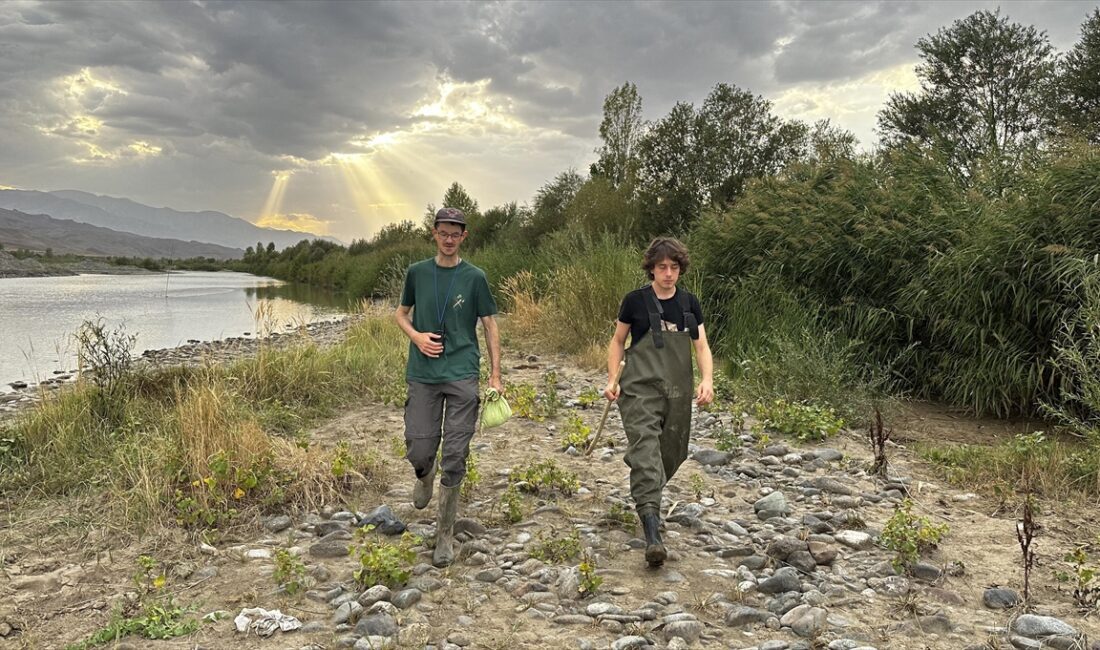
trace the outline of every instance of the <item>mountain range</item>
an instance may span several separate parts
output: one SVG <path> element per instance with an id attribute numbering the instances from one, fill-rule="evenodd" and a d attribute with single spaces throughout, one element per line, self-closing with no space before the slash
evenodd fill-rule
<path id="1" fill-rule="evenodd" d="M 46 191 L 0 189 L 0 208 L 17 211 L 29 215 L 45 215 L 56 220 L 66 220 L 149 238 L 178 240 L 182 243 L 204 243 L 232 249 L 241 249 L 261 243 L 274 242 L 278 250 L 295 244 L 303 239 L 318 239 L 317 234 L 260 227 L 241 219 L 216 211 L 188 212 L 149 206 L 128 199 L 104 196 L 73 190 Z M 0 238 L 0 242 L 12 245 L 17 243 Z M 23 222 L 26 227 L 34 228 L 33 222 Z"/>
<path id="2" fill-rule="evenodd" d="M 175 239 L 146 237 L 65 219 L 57 219 L 44 215 L 31 215 L 12 210 L 0 209 L 0 241 L 9 249 L 23 248 L 40 251 L 51 249 L 54 254 L 73 254 L 93 256 L 119 256 L 181 259 L 195 257 L 212 257 L 218 259 L 240 258 L 243 253 L 241 249 L 194 241 L 183 241 Z"/>

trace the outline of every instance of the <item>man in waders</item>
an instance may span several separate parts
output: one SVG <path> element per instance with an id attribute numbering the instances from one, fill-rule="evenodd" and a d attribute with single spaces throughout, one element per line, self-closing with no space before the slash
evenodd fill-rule
<path id="1" fill-rule="evenodd" d="M 432 496 L 438 465 L 442 465 L 433 565 L 444 568 L 454 562 L 453 533 L 461 483 L 466 473 L 466 463 L 478 416 L 480 352 L 475 328 L 479 319 L 484 327 L 490 362 L 489 386 L 503 393 L 500 370 L 500 341 L 495 317 L 497 308 L 483 270 L 459 258 L 459 247 L 468 234 L 464 214 L 456 208 L 442 208 L 436 213 L 432 232 L 437 248 L 436 256 L 413 264 L 407 270 L 401 301 L 395 315 L 398 324 L 410 341 L 406 376 L 408 389 L 404 420 L 407 455 L 417 478 L 412 494 L 415 508 L 427 508 Z M 442 460 L 437 462 L 441 441 Z"/>
<path id="2" fill-rule="evenodd" d="M 630 468 L 630 489 L 646 540 L 645 559 L 650 567 L 662 566 L 667 556 L 659 531 L 662 490 L 687 456 L 691 421 L 692 397 L 701 406 L 713 400 L 713 361 L 704 330 L 701 306 L 695 296 L 677 286 L 678 280 L 688 267 L 687 248 L 675 238 L 654 239 L 644 254 L 643 267 L 652 283 L 627 294 L 621 304 L 616 330 L 609 345 L 608 360 L 609 379 L 603 395 L 611 401 L 617 400 L 628 441 L 625 462 Z M 702 380 L 693 392 L 692 347 L 694 347 Z M 613 378 L 625 353 L 626 363 L 618 386 Z M 624 349 L 628 333 L 632 341 L 629 349 Z"/>

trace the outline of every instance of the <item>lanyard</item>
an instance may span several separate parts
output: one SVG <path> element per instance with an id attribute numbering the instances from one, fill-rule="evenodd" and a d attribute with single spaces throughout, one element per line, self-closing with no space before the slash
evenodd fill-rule
<path id="1" fill-rule="evenodd" d="M 458 272 L 458 266 L 453 267 L 454 269 L 449 285 L 441 306 L 438 299 L 438 264 L 433 265 L 434 295 L 437 301 L 436 306 L 438 317 L 438 323 L 443 324 L 446 308 L 453 285 Z"/>

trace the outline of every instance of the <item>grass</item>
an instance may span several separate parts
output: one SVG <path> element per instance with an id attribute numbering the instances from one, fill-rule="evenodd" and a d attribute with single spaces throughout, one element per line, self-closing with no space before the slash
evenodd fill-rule
<path id="1" fill-rule="evenodd" d="M 991 492 L 1009 493 L 1016 489 L 1023 476 L 1029 475 L 1038 493 L 1048 499 L 1094 501 L 1100 497 L 1100 441 L 1072 441 L 1052 440 L 1040 433 L 1023 435 L 997 446 L 961 445 L 946 446 L 923 444 L 916 448 L 922 458 L 932 463 L 954 485 Z"/>
<path id="2" fill-rule="evenodd" d="M 65 496 L 102 492 L 113 519 L 139 527 L 171 521 L 200 527 L 223 526 L 242 514 L 291 504 L 312 505 L 330 501 L 354 480 L 369 472 L 364 462 L 336 473 L 336 458 L 291 434 L 334 413 L 338 407 L 365 397 L 395 403 L 404 394 L 402 371 L 408 343 L 388 315 L 370 314 L 353 324 L 344 342 L 324 349 L 306 341 L 284 349 L 262 348 L 256 356 L 225 365 L 131 371 L 108 387 L 84 381 L 50 394 L 35 408 L 0 430 L 0 496 Z M 286 417 L 272 419 L 273 410 L 294 413 L 293 426 L 284 426 Z"/>

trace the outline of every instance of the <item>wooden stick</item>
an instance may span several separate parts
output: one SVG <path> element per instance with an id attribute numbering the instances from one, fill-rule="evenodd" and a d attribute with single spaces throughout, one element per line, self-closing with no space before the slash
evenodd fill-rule
<path id="1" fill-rule="evenodd" d="M 601 436 L 613 400 L 607 400 L 597 431 L 592 441 L 585 452 L 585 456 L 590 456 Z M 625 357 L 617 367 L 613 381 L 613 390 L 618 387 L 619 381 L 626 363 Z"/>

